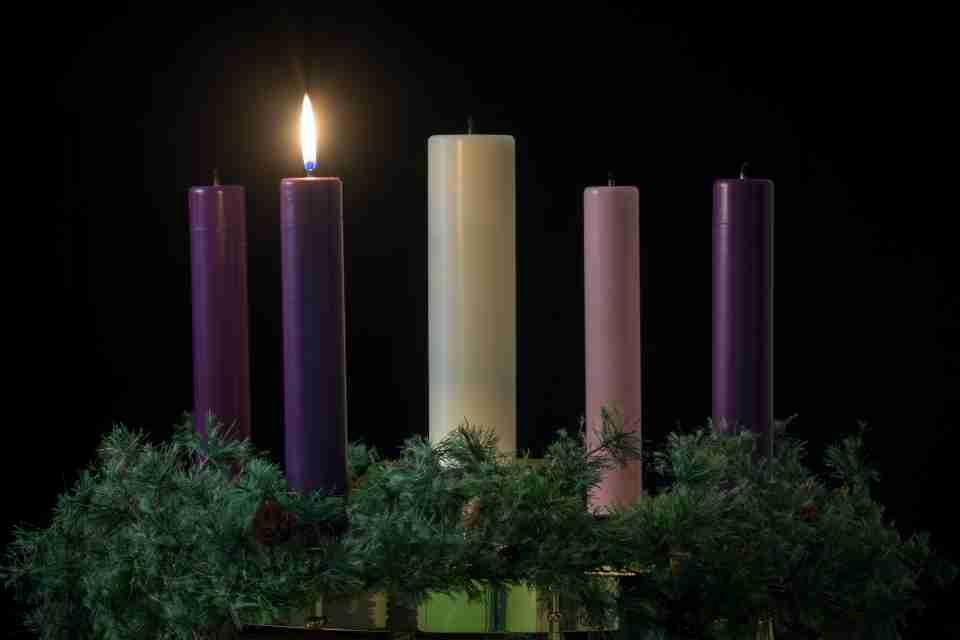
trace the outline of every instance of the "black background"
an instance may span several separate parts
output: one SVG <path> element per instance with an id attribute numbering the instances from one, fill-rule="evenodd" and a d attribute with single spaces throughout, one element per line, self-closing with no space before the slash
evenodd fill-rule
<path id="1" fill-rule="evenodd" d="M 303 92 L 308 89 L 324 122 L 319 172 L 344 179 L 350 438 L 370 441 L 389 454 L 410 434 L 426 434 L 426 137 L 463 131 L 470 114 L 479 133 L 511 133 L 517 144 L 518 366 L 519 445 L 540 453 L 556 428 L 574 426 L 583 408 L 582 189 L 605 181 L 608 170 L 640 189 L 644 349 L 644 437 L 656 445 L 671 428 L 704 425 L 710 402 L 710 212 L 712 179 L 735 176 L 742 160 L 776 183 L 775 407 L 778 419 L 797 414 L 793 430 L 808 440 L 814 467 L 826 444 L 869 423 L 868 448 L 883 477 L 877 493 L 904 534 L 924 528 L 955 561 L 960 555 L 953 497 L 960 339 L 949 179 L 953 106 L 949 100 L 948 34 L 943 17 L 874 16 L 868 21 L 829 15 L 764 15 L 733 11 L 686 24 L 650 24 L 645 13 L 595 3 L 524 13 L 515 5 L 475 4 L 416 10 L 314 3 L 293 9 L 173 8 L 89 9 L 45 16 L 15 66 L 27 73 L 6 99 L 24 112 L 7 123 L 23 174 L 5 185 L 10 197 L 29 196 L 8 211 L 15 259 L 7 275 L 12 354 L 3 490 L 9 495 L 5 532 L 16 522 L 41 524 L 113 421 L 143 428 L 162 439 L 192 402 L 187 190 L 219 169 L 222 181 L 247 187 L 253 440 L 280 460 L 282 433 L 278 215 L 280 178 L 302 174 L 295 126 Z M 945 630 L 956 589 L 935 602 L 916 630 Z"/>

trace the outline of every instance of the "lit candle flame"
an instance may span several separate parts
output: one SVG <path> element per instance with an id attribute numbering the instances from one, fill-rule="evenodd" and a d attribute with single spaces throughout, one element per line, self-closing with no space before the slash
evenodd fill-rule
<path id="1" fill-rule="evenodd" d="M 316 123 L 311 102 L 307 94 L 304 94 L 300 123 L 300 134 L 302 154 L 305 168 L 308 173 L 312 172 L 316 167 L 317 145 L 317 130 Z"/>

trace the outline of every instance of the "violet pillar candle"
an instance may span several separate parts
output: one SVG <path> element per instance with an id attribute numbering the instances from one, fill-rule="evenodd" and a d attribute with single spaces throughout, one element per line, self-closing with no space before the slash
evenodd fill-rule
<path id="1" fill-rule="evenodd" d="M 191 276 L 193 359 L 194 421 L 195 429 L 205 441 L 207 419 L 210 414 L 230 429 L 230 436 L 240 440 L 250 436 L 250 400 L 249 373 L 245 203 L 245 192 L 243 186 L 219 185 L 215 175 L 213 186 L 193 186 L 188 193 L 191 252 Z"/>
<path id="2" fill-rule="evenodd" d="M 304 492 L 319 490 L 340 496 L 346 492 L 346 431 L 347 427 L 342 188 L 340 178 L 285 178 L 281 184 L 281 249 L 285 464 L 289 488 Z M 303 131 L 305 167 L 310 174 L 315 166 L 315 145 L 315 133 Z M 311 108 L 305 96 L 304 113 Z"/>
<path id="3" fill-rule="evenodd" d="M 771 454 L 773 418 L 772 394 L 773 390 L 773 254 L 774 186 L 770 180 L 747 178 L 742 170 L 740 179 L 723 179 L 715 181 L 713 194 L 712 246 L 713 250 L 712 299 L 712 415 L 715 429 L 725 432 L 742 427 L 759 435 L 759 451 L 765 456 Z"/>
<path id="4" fill-rule="evenodd" d="M 587 187 L 584 193 L 584 243 L 586 422 L 588 447 L 598 445 L 602 406 L 620 411 L 627 430 L 639 432 L 641 415 L 641 324 L 639 222 L 638 189 L 632 186 L 614 186 L 612 179 L 607 187 Z M 617 505 L 628 506 L 641 496 L 642 466 L 640 460 L 633 460 L 625 467 L 610 470 L 589 497 L 591 509 L 599 513 Z"/>

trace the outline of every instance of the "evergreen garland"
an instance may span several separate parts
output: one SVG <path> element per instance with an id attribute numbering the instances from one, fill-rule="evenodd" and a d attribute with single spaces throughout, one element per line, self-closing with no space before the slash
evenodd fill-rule
<path id="1" fill-rule="evenodd" d="M 411 437 L 397 460 L 385 460 L 362 444 L 351 445 L 347 457 L 353 485 L 348 501 L 318 493 L 304 496 L 288 490 L 279 467 L 214 423 L 208 425 L 209 440 L 202 444 L 188 421 L 178 426 L 171 443 L 152 445 L 143 434 L 118 426 L 104 438 L 93 465 L 82 472 L 74 488 L 59 498 L 49 528 L 17 529 L 0 574 L 23 602 L 27 625 L 43 638 L 227 638 L 243 625 L 281 620 L 292 607 L 308 608 L 321 594 L 328 599 L 379 589 L 390 594 L 393 606 L 412 607 L 434 592 L 479 594 L 482 587 L 531 586 L 545 594 L 559 593 L 592 624 L 608 623 L 612 617 L 655 638 L 746 638 L 755 631 L 758 617 L 774 618 L 779 630 L 815 639 L 825 629 L 850 628 L 865 638 L 895 638 L 907 612 L 922 607 L 920 583 L 943 587 L 955 577 L 957 569 L 934 554 L 924 533 L 903 541 L 869 493 L 877 474 L 863 463 L 863 431 L 827 450 L 828 480 L 817 479 L 803 464 L 804 443 L 780 434 L 771 460 L 757 457 L 752 434 L 717 435 L 710 429 L 670 436 L 665 448 L 654 455 L 657 472 L 672 481 L 667 489 L 599 519 L 585 509 L 585 497 L 606 470 L 639 456 L 637 442 L 616 415 L 603 412 L 599 447 L 588 451 L 583 434 L 560 433 L 542 461 L 500 455 L 492 433 L 465 424 L 439 446 Z M 617 597 L 598 570 L 634 572 Z"/>
<path id="2" fill-rule="evenodd" d="M 154 446 L 140 433 L 116 426 L 103 440 L 94 463 L 82 473 L 73 490 L 59 497 L 50 527 L 38 530 L 17 528 L 4 571 L 6 585 L 15 588 L 26 609 L 26 624 L 42 638 L 176 638 L 215 637 L 247 620 L 269 622 L 290 607 L 306 603 L 319 591 L 350 591 L 359 585 L 346 557 L 327 552 L 326 547 L 310 548 L 296 540 L 280 545 L 256 536 L 254 516 L 263 502 L 273 500 L 297 519 L 297 538 L 307 538 L 312 526 L 333 526 L 342 519 L 342 500 L 317 495 L 301 496 L 288 491 L 279 467 L 255 455 L 248 441 L 233 442 L 214 424 L 204 449 L 189 422 L 178 427 L 171 443 Z"/>

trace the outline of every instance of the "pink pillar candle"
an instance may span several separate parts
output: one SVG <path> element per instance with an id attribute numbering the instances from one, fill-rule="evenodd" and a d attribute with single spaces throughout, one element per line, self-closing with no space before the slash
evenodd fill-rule
<path id="1" fill-rule="evenodd" d="M 584 193 L 584 242 L 586 413 L 587 443 L 592 447 L 598 445 L 602 406 L 620 412 L 628 430 L 639 432 L 641 413 L 641 376 L 640 273 L 638 190 L 632 186 L 613 186 L 587 188 Z M 615 505 L 628 506 L 641 496 L 641 461 L 633 460 L 625 467 L 611 470 L 589 496 L 590 509 L 595 512 L 602 512 Z"/>

